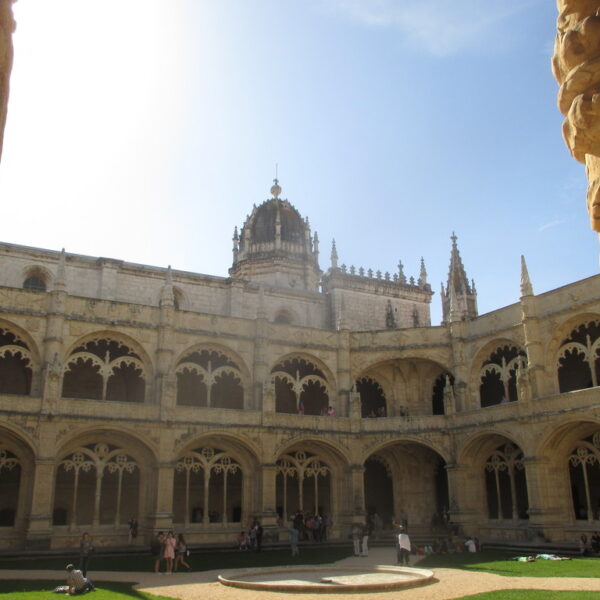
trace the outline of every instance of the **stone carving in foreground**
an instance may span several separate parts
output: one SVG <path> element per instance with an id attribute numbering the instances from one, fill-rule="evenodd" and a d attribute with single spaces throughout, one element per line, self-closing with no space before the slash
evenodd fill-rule
<path id="1" fill-rule="evenodd" d="M 557 0 L 559 14 L 557 22 L 557 34 L 552 62 L 553 73 L 560 86 L 558 97 L 558 106 L 565 118 L 563 125 L 563 136 L 570 151 L 575 159 L 585 164 L 588 180 L 587 205 L 592 228 L 600 233 L 600 0 Z"/>
<path id="2" fill-rule="evenodd" d="M 3 136 L 6 121 L 9 91 L 9 82 L 13 59 L 13 52 L 12 37 L 15 27 L 15 23 L 12 12 L 12 5 L 15 0 L 0 0 L 0 159 L 2 152 Z"/>

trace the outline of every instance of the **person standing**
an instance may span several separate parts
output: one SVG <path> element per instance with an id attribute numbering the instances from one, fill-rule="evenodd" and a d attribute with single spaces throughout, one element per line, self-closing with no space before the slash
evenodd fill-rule
<path id="1" fill-rule="evenodd" d="M 399 526 L 397 532 L 397 560 L 398 564 L 404 565 L 408 566 L 411 548 L 411 544 L 410 539 L 408 535 L 402 526 Z"/>
<path id="2" fill-rule="evenodd" d="M 128 522 L 129 529 L 129 533 L 128 538 L 129 544 L 134 544 L 138 534 L 138 524 L 137 520 L 133 517 L 132 516 Z"/>
<path id="3" fill-rule="evenodd" d="M 92 555 L 94 551 L 93 541 L 91 537 L 88 532 L 84 532 L 80 541 L 79 558 L 79 569 L 82 573 L 83 577 L 87 577 L 87 571 L 89 567 L 89 563 Z"/>
<path id="4" fill-rule="evenodd" d="M 155 573 L 160 573 L 160 564 L 163 558 L 163 549 L 165 538 L 163 531 L 159 531 L 157 535 L 153 537 L 151 541 L 150 546 L 151 553 L 154 559 L 154 569 Z"/>
<path id="5" fill-rule="evenodd" d="M 289 532 L 292 557 L 299 555 L 299 550 L 298 546 L 299 538 L 299 531 L 293 527 L 288 530 Z"/>
<path id="6" fill-rule="evenodd" d="M 169 531 L 164 541 L 164 557 L 166 561 L 166 574 L 172 574 L 175 556 L 176 540 L 173 531 Z"/>

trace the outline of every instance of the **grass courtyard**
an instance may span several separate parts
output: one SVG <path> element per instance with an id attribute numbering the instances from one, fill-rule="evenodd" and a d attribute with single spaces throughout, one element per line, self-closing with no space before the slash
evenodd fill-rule
<path id="1" fill-rule="evenodd" d="M 513 577 L 600 577 L 600 558 L 577 558 L 563 562 L 537 561 L 533 563 L 521 563 L 509 560 L 508 554 L 495 552 L 471 554 L 431 555 L 417 565 L 424 568 L 452 568 L 470 571 L 475 575 L 484 572 Z M 259 553 L 231 551 L 199 552 L 192 555 L 189 559 L 194 571 L 246 568 L 301 564 L 324 564 L 334 562 L 351 555 L 351 549 L 342 547 L 326 548 L 309 548 L 299 557 L 292 559 L 287 550 L 267 551 Z M 459 600 L 598 600 L 599 592 L 510 589 L 465 596 Z M 64 579 L 50 580 L 0 580 L 0 600 L 45 600 L 61 597 L 51 594 L 56 585 L 64 585 Z M 108 571 L 119 572 L 136 571 L 149 572 L 154 567 L 150 555 L 131 555 L 115 557 L 96 557 L 91 565 L 92 580 L 94 571 Z M 90 598 L 94 600 L 165 600 L 166 596 L 156 596 L 134 590 L 131 583 L 119 582 L 96 582 L 98 589 Z M 50 569 L 63 570 L 66 562 L 64 558 L 5 560 L 0 561 L 0 569 L 46 570 Z"/>

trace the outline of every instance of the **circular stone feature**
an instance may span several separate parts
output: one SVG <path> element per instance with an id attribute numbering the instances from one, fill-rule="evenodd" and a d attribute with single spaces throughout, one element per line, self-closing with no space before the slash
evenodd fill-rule
<path id="1" fill-rule="evenodd" d="M 355 568 L 289 568 L 284 569 L 280 568 L 273 568 L 240 572 L 218 577 L 221 584 L 234 587 L 257 590 L 288 592 L 319 592 L 342 593 L 354 591 L 383 591 L 414 587 L 433 582 L 433 571 L 407 567 L 376 567 L 371 569 Z"/>

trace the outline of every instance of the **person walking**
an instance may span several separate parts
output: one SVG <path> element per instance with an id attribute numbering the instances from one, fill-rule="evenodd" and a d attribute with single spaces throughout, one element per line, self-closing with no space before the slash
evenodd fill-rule
<path id="1" fill-rule="evenodd" d="M 354 556 L 360 556 L 360 547 L 362 528 L 359 523 L 355 523 L 352 528 L 352 536 L 354 551 Z"/>
<path id="2" fill-rule="evenodd" d="M 186 561 L 186 556 L 189 556 L 189 552 L 187 544 L 183 534 L 179 533 L 177 538 L 176 551 L 176 555 L 175 562 L 173 570 L 177 572 L 178 566 L 180 564 L 186 567 L 190 572 L 191 568 L 190 566 Z"/>
<path id="3" fill-rule="evenodd" d="M 292 557 L 299 555 L 299 550 L 298 546 L 299 538 L 299 531 L 293 527 L 288 529 L 291 548 Z"/>
<path id="4" fill-rule="evenodd" d="M 368 556 L 368 544 L 370 529 L 367 523 L 364 523 L 362 529 L 362 550 L 360 555 L 364 557 Z"/>
<path id="5" fill-rule="evenodd" d="M 398 564 L 409 566 L 409 561 L 411 548 L 411 544 L 410 539 L 408 535 L 402 526 L 397 527 L 397 560 Z"/>
<path id="6" fill-rule="evenodd" d="M 79 556 L 79 569 L 82 573 L 83 577 L 86 577 L 89 566 L 90 559 L 94 551 L 93 541 L 92 538 L 88 532 L 84 532 L 82 536 L 80 541 Z"/>

